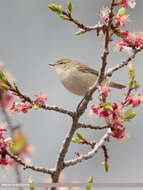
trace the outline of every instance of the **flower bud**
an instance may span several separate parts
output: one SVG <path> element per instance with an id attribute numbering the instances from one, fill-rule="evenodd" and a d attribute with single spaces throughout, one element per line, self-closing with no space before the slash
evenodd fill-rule
<path id="1" fill-rule="evenodd" d="M 133 81 L 135 77 L 135 72 L 134 68 L 133 63 L 130 63 L 128 66 L 128 71 L 130 80 Z"/>
<path id="2" fill-rule="evenodd" d="M 60 5 L 58 6 L 54 4 L 49 4 L 48 7 L 53 11 L 60 15 L 62 12 L 62 7 Z"/>
<path id="3" fill-rule="evenodd" d="M 85 137 L 81 134 L 77 132 L 76 135 L 80 140 L 85 140 Z"/>
<path id="4" fill-rule="evenodd" d="M 73 6 L 70 0 L 68 3 L 68 10 L 71 14 L 73 7 Z"/>
<path id="5" fill-rule="evenodd" d="M 85 33 L 85 31 L 81 29 L 74 34 L 76 35 L 80 35 Z"/>

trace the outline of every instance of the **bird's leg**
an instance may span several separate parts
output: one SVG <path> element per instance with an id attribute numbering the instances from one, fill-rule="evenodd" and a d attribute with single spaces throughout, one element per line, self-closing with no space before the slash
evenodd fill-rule
<path id="1" fill-rule="evenodd" d="M 86 98 L 87 95 L 88 97 L 88 90 L 85 95 L 82 99 L 78 105 L 76 109 L 76 115 L 78 115 L 78 112 L 80 107 L 82 103 Z M 92 101 L 92 96 L 91 99 Z"/>

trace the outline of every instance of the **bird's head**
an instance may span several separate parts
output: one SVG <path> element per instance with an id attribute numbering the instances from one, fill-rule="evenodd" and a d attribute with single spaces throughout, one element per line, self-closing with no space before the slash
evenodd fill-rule
<path id="1" fill-rule="evenodd" d="M 75 60 L 74 60 L 70 58 L 64 58 L 57 60 L 55 63 L 51 64 L 48 65 L 52 66 L 56 68 L 56 70 L 61 70 L 65 71 L 72 68 L 73 66 L 74 68 L 76 64 Z"/>

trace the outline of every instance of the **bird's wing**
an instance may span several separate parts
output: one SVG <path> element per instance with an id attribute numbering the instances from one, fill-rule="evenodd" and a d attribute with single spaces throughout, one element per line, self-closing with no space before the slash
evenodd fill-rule
<path id="1" fill-rule="evenodd" d="M 83 67 L 81 64 L 78 68 L 78 70 L 84 73 L 90 73 L 95 75 L 98 76 L 99 72 L 96 70 L 86 66 L 86 68 L 84 64 Z"/>

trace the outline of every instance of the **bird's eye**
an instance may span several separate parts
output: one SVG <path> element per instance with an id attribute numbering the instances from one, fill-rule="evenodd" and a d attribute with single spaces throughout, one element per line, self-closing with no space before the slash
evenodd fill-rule
<path id="1" fill-rule="evenodd" d="M 64 62 L 60 62 L 59 64 L 64 64 Z"/>

